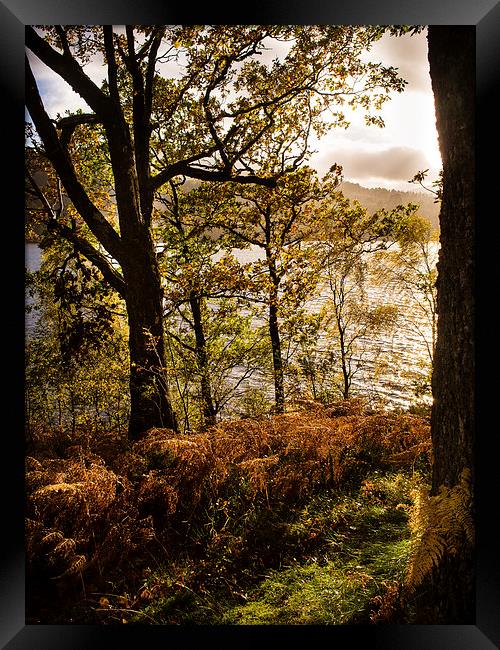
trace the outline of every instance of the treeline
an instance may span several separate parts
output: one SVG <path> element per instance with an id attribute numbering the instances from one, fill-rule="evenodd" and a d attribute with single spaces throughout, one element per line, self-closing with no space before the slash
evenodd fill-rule
<path id="1" fill-rule="evenodd" d="M 378 188 L 368 188 L 353 182 L 343 181 L 340 188 L 345 196 L 351 200 L 358 200 L 369 212 L 374 212 L 382 208 L 391 209 L 400 204 L 413 203 L 418 205 L 420 213 L 427 217 L 435 229 L 439 229 L 439 215 L 440 203 L 436 199 L 434 192 L 433 185 L 425 180 L 424 191 L 411 191 L 411 184 L 408 191 L 404 191 L 377 187 Z M 412 182 L 410 178 L 408 182 Z"/>

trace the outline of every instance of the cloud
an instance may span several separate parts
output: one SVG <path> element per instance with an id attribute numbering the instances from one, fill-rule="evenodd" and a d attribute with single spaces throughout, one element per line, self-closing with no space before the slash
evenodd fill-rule
<path id="1" fill-rule="evenodd" d="M 385 65 L 394 66 L 409 83 L 402 94 L 394 93 L 388 103 L 383 106 L 381 114 L 387 126 L 383 129 L 365 126 L 361 111 L 345 111 L 351 125 L 347 130 L 335 129 L 317 141 L 314 137 L 310 139 L 312 148 L 319 151 L 311 157 L 311 164 L 323 175 L 335 161 L 344 166 L 344 178 L 367 185 L 377 182 L 381 185 L 402 185 L 419 170 L 429 168 L 431 174 L 435 174 L 442 167 L 437 142 L 433 97 L 428 68 L 426 32 L 414 36 L 392 37 L 387 35 L 381 38 L 365 56 L 366 60 L 380 61 Z M 28 53 L 44 102 L 51 117 L 67 109 L 71 111 L 81 108 L 86 112 L 90 110 L 81 97 L 36 58 L 32 53 Z M 86 72 L 99 86 L 107 71 L 96 58 L 86 66 Z M 283 56 L 288 46 L 269 40 L 266 44 L 271 48 L 263 53 L 262 58 L 268 61 L 278 55 Z M 178 77 L 179 69 L 173 62 L 161 70 L 166 74 Z"/>
<path id="2" fill-rule="evenodd" d="M 55 118 L 58 113 L 63 113 L 67 110 L 73 112 L 80 108 L 85 112 L 90 110 L 83 98 L 79 95 L 65 82 L 54 72 L 39 60 L 31 51 L 27 50 L 28 59 L 34 74 L 45 107 L 50 117 Z M 84 72 L 88 75 L 99 87 L 106 75 L 106 71 L 103 67 L 102 62 L 98 57 L 95 57 L 84 66 Z"/>
<path id="3" fill-rule="evenodd" d="M 314 161 L 323 174 L 334 162 L 342 165 L 345 178 L 361 182 L 376 178 L 383 179 L 389 182 L 405 182 L 414 176 L 416 172 L 431 167 L 422 151 L 408 147 L 400 147 L 396 146 L 378 150 L 361 150 L 357 148 L 350 148 L 334 149 L 330 152 L 324 153 Z"/>
<path id="4" fill-rule="evenodd" d="M 399 37 L 395 37 L 387 35 L 374 45 L 368 56 L 373 60 L 377 57 L 386 65 L 395 66 L 400 74 L 408 83 L 405 89 L 417 92 L 429 92 L 431 85 L 429 73 L 429 65 L 427 55 L 427 30 L 413 36 L 406 35 Z"/>

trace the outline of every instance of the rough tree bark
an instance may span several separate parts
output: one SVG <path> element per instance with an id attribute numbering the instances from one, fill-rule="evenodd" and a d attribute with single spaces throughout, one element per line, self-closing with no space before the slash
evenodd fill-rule
<path id="1" fill-rule="evenodd" d="M 475 102 L 475 34 L 473 26 L 430 26 L 428 32 L 430 73 L 435 100 L 438 136 L 443 163 L 443 192 L 440 216 L 440 251 L 438 267 L 437 305 L 438 315 L 437 336 L 432 383 L 433 401 L 431 420 L 433 456 L 432 494 L 437 494 L 441 485 L 453 487 L 458 483 L 463 470 L 469 470 L 474 478 L 474 294 L 475 144 L 474 112 Z M 465 544 L 460 555 L 444 559 L 432 576 L 432 600 L 433 620 L 424 622 L 451 624 L 474 623 L 473 557 L 470 545 Z M 473 494 L 471 508 L 473 512 Z"/>
<path id="2" fill-rule="evenodd" d="M 474 417 L 474 189 L 475 174 L 474 153 L 475 54 L 475 41 L 473 27 L 430 27 L 428 36 L 430 71 L 436 106 L 437 127 L 443 163 L 443 193 L 440 216 L 440 238 L 441 246 L 438 265 L 438 288 L 437 292 L 438 332 L 434 362 L 432 427 L 434 462 L 433 477 L 433 492 L 441 485 L 451 486 L 456 484 L 464 467 L 473 470 Z"/>

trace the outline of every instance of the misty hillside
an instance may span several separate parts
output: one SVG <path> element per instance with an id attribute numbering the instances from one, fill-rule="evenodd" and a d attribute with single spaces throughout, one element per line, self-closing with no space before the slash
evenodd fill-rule
<path id="1" fill-rule="evenodd" d="M 406 191 L 390 190 L 382 188 L 367 188 L 356 183 L 345 181 L 338 187 L 346 197 L 352 200 L 356 200 L 371 213 L 375 212 L 383 208 L 390 210 L 401 204 L 414 203 L 420 206 L 419 211 L 420 215 L 427 218 L 436 229 L 439 225 L 439 204 L 434 202 L 435 195 L 430 192 L 418 191 Z M 183 186 L 185 191 L 188 191 L 199 185 L 199 181 L 187 178 Z"/>
<path id="2" fill-rule="evenodd" d="M 383 188 L 367 188 L 355 183 L 345 181 L 338 187 L 346 197 L 352 200 L 356 200 L 371 213 L 383 208 L 390 210 L 401 204 L 414 203 L 420 205 L 419 214 L 424 217 L 428 218 L 434 228 L 439 228 L 439 204 L 434 202 L 434 195 L 429 192 L 388 190 Z M 34 229 L 30 236 L 26 236 L 26 241 L 30 241 L 37 242 L 41 234 L 44 229 L 38 225 Z M 187 178 L 183 186 L 184 191 L 188 191 L 199 185 L 199 181 Z"/>
<path id="3" fill-rule="evenodd" d="M 374 212 L 382 208 L 391 209 L 400 204 L 414 203 L 420 205 L 419 214 L 429 219 L 433 226 L 437 228 L 439 224 L 439 204 L 434 202 L 434 196 L 431 192 L 426 193 L 422 192 L 389 190 L 381 188 L 366 188 L 358 184 L 345 181 L 339 186 L 341 190 L 346 197 L 352 200 L 356 200 L 370 212 Z"/>

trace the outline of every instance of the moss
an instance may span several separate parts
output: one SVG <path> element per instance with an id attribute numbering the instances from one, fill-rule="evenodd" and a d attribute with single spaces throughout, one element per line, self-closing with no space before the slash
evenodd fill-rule
<path id="1" fill-rule="evenodd" d="M 187 586 L 182 586 L 175 593 L 155 601 L 137 613 L 131 618 L 130 623 L 140 623 L 162 625 L 166 624 L 189 625 L 204 625 L 219 624 L 221 617 L 221 606 L 214 599 L 196 593 Z"/>
<path id="2" fill-rule="evenodd" d="M 231 608 L 223 615 L 222 622 L 226 624 L 308 624 L 335 625 L 368 622 L 374 597 L 382 591 L 386 582 L 403 579 L 410 551 L 410 544 L 406 510 L 396 508 L 402 495 L 397 488 L 407 483 L 400 474 L 389 476 L 373 476 L 371 484 L 378 495 L 379 502 L 374 504 L 367 496 L 360 493 L 312 500 L 297 514 L 296 519 L 283 528 L 284 533 L 280 539 L 281 545 L 295 538 L 296 554 L 305 564 L 295 562 L 286 567 L 269 571 L 263 581 L 251 591 L 245 604 L 239 604 Z M 317 547 L 303 553 L 312 534 Z M 322 560 L 312 555 L 313 550 L 321 552 Z"/>

